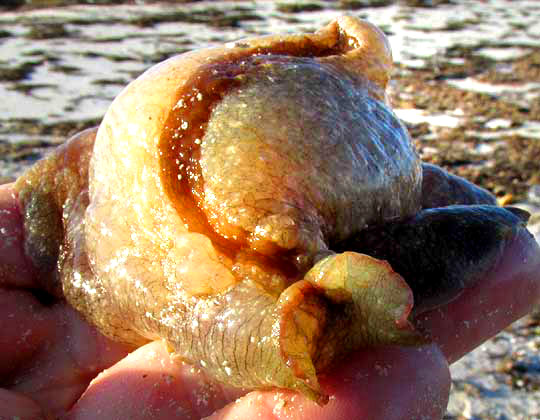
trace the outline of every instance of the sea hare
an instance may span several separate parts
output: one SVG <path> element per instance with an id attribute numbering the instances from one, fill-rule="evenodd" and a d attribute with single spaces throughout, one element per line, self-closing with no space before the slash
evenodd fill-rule
<path id="1" fill-rule="evenodd" d="M 432 165 L 422 164 L 403 125 L 390 109 L 385 92 L 392 66 L 391 50 L 384 34 L 370 23 L 343 16 L 313 34 L 261 37 L 180 55 L 155 66 L 131 83 L 114 101 L 97 130 L 82 132 L 18 180 L 17 188 L 25 219 L 26 249 L 52 293 L 63 296 L 106 335 L 136 346 L 155 339 L 165 339 L 172 353 L 206 370 L 212 377 L 232 385 L 257 388 L 280 387 L 298 390 L 322 405 L 328 400 L 318 385 L 317 375 L 358 347 L 385 344 L 417 345 L 423 341 L 408 319 L 411 315 L 450 301 L 475 282 L 497 259 L 506 240 L 525 226 L 527 216 L 516 210 L 499 209 L 489 193 Z M 482 241 L 481 249 L 469 245 L 476 238 Z"/>

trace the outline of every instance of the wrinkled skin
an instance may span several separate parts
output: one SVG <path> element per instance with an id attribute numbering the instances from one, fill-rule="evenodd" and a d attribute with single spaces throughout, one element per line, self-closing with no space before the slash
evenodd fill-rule
<path id="1" fill-rule="evenodd" d="M 161 342 L 147 344 L 123 359 L 131 349 L 104 337 L 88 324 L 62 299 L 40 302 L 41 278 L 25 256 L 22 218 L 12 185 L 0 186 L 0 228 L 3 236 L 0 242 L 0 318 L 1 322 L 0 347 L 3 387 L 0 391 L 0 410 L 5 416 L 17 415 L 21 418 L 43 418 L 45 413 L 55 418 L 66 415 L 70 418 L 84 419 L 129 417 L 135 419 L 201 418 L 230 403 L 211 418 L 218 419 L 252 418 L 277 419 L 283 418 L 308 419 L 370 418 L 398 419 L 422 418 L 439 419 L 444 415 L 450 384 L 447 363 L 453 362 L 514 320 L 527 313 L 538 300 L 539 292 L 540 252 L 523 235 L 505 248 L 501 261 L 478 283 L 449 304 L 423 314 L 416 324 L 436 343 L 428 347 L 400 347 L 364 349 L 352 353 L 320 379 L 322 387 L 331 397 L 330 402 L 322 409 L 299 395 L 281 391 L 253 391 L 240 398 L 246 392 L 226 388 L 186 365 L 173 362 Z M 113 364 L 110 368 L 89 384 L 91 379 Z M 512 305 L 508 305 L 508 295 L 513 296 Z"/>
<path id="2" fill-rule="evenodd" d="M 344 17 L 310 38 L 267 39 L 229 49 L 198 53 L 170 60 L 133 83 L 114 103 L 98 131 L 84 132 L 20 179 L 15 187 L 23 209 L 25 228 L 25 252 L 39 272 L 43 290 L 64 297 L 107 335 L 132 346 L 162 337 L 177 356 L 201 367 L 215 379 L 236 386 L 268 388 L 274 386 L 298 390 L 322 405 L 329 399 L 318 383 L 318 375 L 352 351 L 367 346 L 397 344 L 422 345 L 427 339 L 413 328 L 409 317 L 412 307 L 418 323 L 426 310 L 444 306 L 503 268 L 508 255 L 527 258 L 538 250 L 525 228 L 526 218 L 521 212 L 496 208 L 490 194 L 417 159 L 406 132 L 383 102 L 386 68 L 392 63 L 384 36 L 369 25 Z M 422 255 L 423 247 L 438 250 L 412 271 L 405 261 Z M 433 260 L 443 263 L 440 271 L 427 271 Z M 420 209 L 466 203 L 443 210 Z M 177 91 L 168 87 L 182 81 Z M 160 93 L 172 90 L 174 94 L 161 97 Z M 441 221 L 452 227 L 442 230 Z"/>

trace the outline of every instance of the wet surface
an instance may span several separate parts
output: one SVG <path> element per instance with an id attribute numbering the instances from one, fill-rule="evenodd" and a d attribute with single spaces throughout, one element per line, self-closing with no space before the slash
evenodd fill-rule
<path id="1" fill-rule="evenodd" d="M 297 2 L 199 2 L 182 4 L 108 5 L 84 5 L 61 7 L 18 8 L 0 11 L 0 182 L 12 179 L 68 136 L 84 128 L 98 124 L 111 101 L 127 83 L 155 63 L 175 54 L 248 36 L 314 30 L 338 15 L 349 13 L 365 18 L 380 26 L 388 35 L 393 48 L 396 67 L 390 92 L 397 115 L 405 121 L 424 160 L 440 165 L 489 189 L 505 204 L 518 204 L 532 213 L 531 230 L 540 238 L 540 35 L 540 4 L 535 1 L 369 1 L 342 0 L 338 2 L 313 1 Z M 454 366 L 454 388 L 447 418 L 490 419 L 527 419 L 540 417 L 540 371 L 536 358 L 539 338 L 538 316 L 532 316 L 511 327 Z M 47 1 L 42 4 L 58 6 L 59 1 Z M 500 362 L 501 368 L 494 369 L 494 361 Z"/>
<path id="2" fill-rule="evenodd" d="M 123 5 L 102 7 L 89 5 L 6 12 L 0 15 L 2 34 L 0 41 L 0 93 L 4 99 L 0 105 L 0 146 L 5 164 L 0 175 L 13 175 L 25 160 L 34 160 L 48 146 L 62 141 L 67 135 L 99 122 L 109 103 L 128 82 L 153 64 L 173 55 L 195 48 L 265 33 L 309 31 L 345 11 L 367 18 L 382 27 L 389 35 L 397 65 L 391 92 L 396 112 L 408 124 L 424 159 L 444 166 L 488 188 L 506 201 L 513 202 L 524 199 L 530 186 L 539 183 L 540 164 L 527 157 L 539 154 L 540 122 L 540 39 L 539 6 L 532 2 L 513 2 L 507 8 L 504 1 L 485 3 L 460 1 L 431 7 L 410 7 L 403 3 L 377 7 L 362 7 L 366 2 L 255 3 L 233 2 L 178 4 Z"/>

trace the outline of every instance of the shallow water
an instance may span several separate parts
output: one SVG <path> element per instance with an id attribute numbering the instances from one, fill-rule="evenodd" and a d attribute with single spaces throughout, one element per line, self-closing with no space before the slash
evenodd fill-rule
<path id="1" fill-rule="evenodd" d="M 154 4 L 143 6 L 124 5 L 92 6 L 88 5 L 1 13 L 0 20 L 3 36 L 0 41 L 0 94 L 4 100 L 0 103 L 0 140 L 14 142 L 43 124 L 52 125 L 77 122 L 90 123 L 99 120 L 110 102 L 123 86 L 154 63 L 192 48 L 212 45 L 248 36 L 280 32 L 310 31 L 345 11 L 326 3 L 316 3 L 323 9 L 310 12 L 288 13 L 279 10 L 288 10 L 272 2 L 198 2 L 191 4 Z M 540 6 L 537 2 L 473 1 L 460 1 L 455 5 L 442 5 L 431 8 L 415 8 L 399 5 L 346 11 L 367 18 L 387 31 L 392 45 L 396 62 L 404 67 L 418 68 L 431 66 L 433 60 L 445 60 L 445 52 L 456 46 L 476 48 L 475 53 L 496 61 L 522 57 L 540 45 Z M 517 100 L 536 100 L 540 94 L 540 82 L 500 87 L 466 78 L 454 78 L 450 83 L 460 89 L 488 93 L 496 96 L 514 94 Z M 415 124 L 420 121 L 416 118 L 410 121 Z"/>

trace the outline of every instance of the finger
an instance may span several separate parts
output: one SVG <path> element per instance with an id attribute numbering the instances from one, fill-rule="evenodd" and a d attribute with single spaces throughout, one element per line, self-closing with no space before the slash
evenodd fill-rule
<path id="1" fill-rule="evenodd" d="M 23 227 L 22 218 L 13 184 L 0 185 L 0 286 L 23 287 L 34 287 L 34 273 L 24 254 L 23 245 Z"/>
<path id="2" fill-rule="evenodd" d="M 33 356 L 50 341 L 54 334 L 54 321 L 34 296 L 23 290 L 5 290 L 0 292 L 0 377 L 4 378 L 3 383 L 6 384 L 7 378 L 16 377 L 18 372 L 22 371 Z"/>
<path id="3" fill-rule="evenodd" d="M 7 419 L 40 419 L 45 418 L 44 414 L 39 405 L 30 398 L 22 394 L 0 388 L 0 417 Z"/>
<path id="4" fill-rule="evenodd" d="M 421 348 L 410 348 L 390 347 L 359 352 L 344 361 L 328 376 L 320 379 L 324 390 L 331 396 L 327 406 L 321 407 L 306 399 L 302 395 L 287 391 L 258 391 L 249 393 L 208 418 L 214 420 L 219 420 L 244 418 L 271 419 L 358 419 L 369 419 L 378 418 L 388 420 L 423 418 L 442 418 L 446 408 L 450 386 L 450 378 L 445 358 L 435 345 Z"/>
<path id="5" fill-rule="evenodd" d="M 198 419 L 211 413 L 246 391 L 227 389 L 209 379 L 198 370 L 187 364 L 172 360 L 163 342 L 152 342 L 136 350 L 118 363 L 95 378 L 82 396 L 69 413 L 71 419 L 94 419 L 98 409 L 102 418 L 159 419 Z"/>
<path id="6" fill-rule="evenodd" d="M 101 334 L 92 326 L 83 320 L 81 316 L 73 309 L 64 303 L 55 305 L 50 311 L 50 315 L 53 320 L 53 330 L 45 345 L 41 347 L 39 352 L 32 358 L 31 369 L 29 373 L 23 372 L 22 380 L 12 386 L 13 390 L 21 391 L 31 395 L 39 404 L 56 418 L 64 414 L 75 403 L 91 381 L 100 372 L 122 359 L 132 348 L 123 344 L 114 342 Z"/>
<path id="7" fill-rule="evenodd" d="M 531 234 L 522 228 L 512 240 L 507 243 L 501 257 L 485 277 L 485 279 L 466 291 L 456 300 L 441 308 L 422 314 L 415 322 L 416 326 L 441 347 L 448 360 L 452 363 L 514 321 L 527 314 L 540 299 L 540 249 Z"/>
<path id="8" fill-rule="evenodd" d="M 31 393 L 34 399 L 55 416 L 59 416 L 67 411 L 77 400 L 87 387 L 90 382 L 100 372 L 122 359 L 133 348 L 123 344 L 115 342 L 104 336 L 88 323 L 72 308 L 65 303 L 59 303 L 50 309 L 50 314 L 54 328 L 51 336 L 47 341 L 47 345 L 42 347 L 32 360 L 32 375 L 23 376 L 24 382 L 14 385 L 12 389 Z"/>
<path id="9" fill-rule="evenodd" d="M 131 348 L 121 344 L 112 342 L 83 320 L 79 314 L 65 303 L 57 303 L 51 306 L 44 306 L 29 292 L 22 290 L 4 290 L 0 294 L 0 372 L 3 387 L 29 395 L 48 413 L 56 416 L 66 412 L 80 396 L 87 387 L 89 383 L 99 372 L 115 363 L 126 355 Z"/>
<path id="10" fill-rule="evenodd" d="M 243 391 L 226 389 L 209 380 L 187 364 L 173 363 L 161 343 L 156 342 L 139 349 L 94 380 L 69 414 L 72 419 L 94 418 L 97 409 L 103 417 L 112 418 L 123 416 L 135 419 L 151 418 L 158 419 L 197 419 L 210 414 L 230 401 L 236 401 L 211 416 L 212 419 L 257 418 L 333 419 L 366 418 L 404 419 L 417 418 L 441 418 L 446 407 L 450 384 L 448 368 L 442 353 L 433 345 L 419 349 L 387 348 L 358 353 L 335 369 L 330 376 L 322 379 L 323 386 L 330 395 L 330 402 L 324 407 L 320 407 L 296 393 L 282 390 L 252 392 L 241 398 L 234 400 Z"/>

